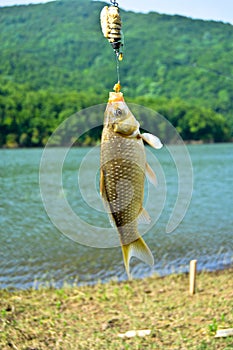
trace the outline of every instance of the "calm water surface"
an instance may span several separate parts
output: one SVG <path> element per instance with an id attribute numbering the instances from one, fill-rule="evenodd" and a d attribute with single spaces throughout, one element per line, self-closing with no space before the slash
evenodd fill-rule
<path id="1" fill-rule="evenodd" d="M 42 153 L 41 149 L 20 149 L 18 150 L 0 150 L 0 288 L 27 288 L 51 284 L 57 287 L 61 286 L 65 283 L 74 284 L 94 283 L 115 278 L 119 280 L 126 279 L 120 247 L 104 249 L 87 247 L 71 240 L 59 232 L 51 222 L 46 213 L 41 198 L 39 184 L 39 166 Z M 175 202 L 177 190 L 177 172 L 165 147 L 156 155 L 166 179 L 167 192 L 163 209 L 156 223 L 144 237 L 151 249 L 155 259 L 155 266 L 151 268 L 137 260 L 132 260 L 132 272 L 135 277 L 139 278 L 156 273 L 162 275 L 178 272 L 188 271 L 188 266 L 190 259 L 198 259 L 198 269 L 216 270 L 230 266 L 233 262 L 233 188 L 232 184 L 233 164 L 233 144 L 217 144 L 213 145 L 193 145 L 188 147 L 193 166 L 194 178 L 194 187 L 191 203 L 184 219 L 177 229 L 171 233 L 167 234 L 165 228 Z M 95 225 L 104 227 L 109 224 L 105 213 L 100 213 L 84 204 L 79 203 L 80 192 L 74 190 L 78 169 L 84 157 L 91 149 L 73 149 L 69 152 L 64 169 L 63 176 L 65 192 L 67 199 L 82 217 L 90 223 Z M 156 195 L 150 201 L 148 210 L 152 216 L 156 215 L 159 199 Z"/>

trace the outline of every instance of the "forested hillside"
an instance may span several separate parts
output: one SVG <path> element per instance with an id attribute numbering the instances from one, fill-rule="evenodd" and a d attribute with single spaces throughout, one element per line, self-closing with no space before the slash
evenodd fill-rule
<path id="1" fill-rule="evenodd" d="M 107 101 L 108 94 L 117 80 L 114 55 L 110 46 L 100 31 L 99 14 L 105 3 L 86 0 L 66 0 L 37 5 L 20 6 L 0 8 L 0 145 L 9 147 L 22 146 L 42 146 L 61 121 L 80 109 Z M 125 40 L 124 59 L 121 65 L 121 81 L 126 100 L 144 105 L 155 109 L 169 119 L 186 140 L 223 141 L 231 140 L 233 121 L 233 107 L 232 103 L 233 89 L 233 25 L 211 21 L 192 20 L 181 16 L 170 16 L 154 13 L 144 14 L 121 11 Z"/>

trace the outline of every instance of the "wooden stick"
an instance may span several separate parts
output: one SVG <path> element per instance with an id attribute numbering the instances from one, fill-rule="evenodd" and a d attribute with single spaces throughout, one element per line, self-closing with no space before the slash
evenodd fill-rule
<path id="1" fill-rule="evenodd" d="M 194 295 L 196 291 L 196 274 L 197 260 L 191 260 L 190 263 L 190 284 L 189 289 L 190 295 Z"/>

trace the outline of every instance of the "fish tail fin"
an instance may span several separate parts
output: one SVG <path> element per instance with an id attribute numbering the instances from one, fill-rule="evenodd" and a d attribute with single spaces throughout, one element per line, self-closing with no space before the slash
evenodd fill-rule
<path id="1" fill-rule="evenodd" d="M 122 245 L 122 249 L 124 262 L 127 274 L 129 279 L 133 279 L 130 273 L 130 267 L 129 265 L 131 257 L 134 256 L 139 259 L 151 266 L 154 264 L 154 259 L 152 254 L 149 248 L 141 236 L 137 240 L 127 245 Z"/>

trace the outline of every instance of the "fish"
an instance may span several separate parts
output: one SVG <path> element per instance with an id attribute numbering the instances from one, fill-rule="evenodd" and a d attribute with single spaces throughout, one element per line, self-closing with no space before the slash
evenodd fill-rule
<path id="1" fill-rule="evenodd" d="M 150 265 L 154 265 L 154 258 L 149 248 L 141 236 L 138 230 L 138 223 L 150 223 L 151 221 L 149 214 L 143 207 L 145 174 L 147 175 L 150 182 L 156 186 L 156 176 L 146 160 L 144 141 L 153 147 L 159 149 L 163 146 L 158 137 L 148 133 L 140 133 L 140 125 L 128 107 L 126 103 L 122 92 L 110 92 L 109 97 L 104 116 L 104 122 L 101 139 L 100 166 L 100 194 L 104 203 L 105 208 L 108 213 L 111 224 L 117 229 L 120 240 L 125 268 L 129 279 L 133 279 L 130 272 L 130 260 L 133 255 L 137 258 Z"/>

